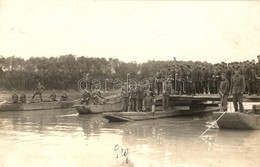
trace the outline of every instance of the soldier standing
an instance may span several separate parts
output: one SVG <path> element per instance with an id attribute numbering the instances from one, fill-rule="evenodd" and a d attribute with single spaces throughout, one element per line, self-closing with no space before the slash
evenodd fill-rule
<path id="1" fill-rule="evenodd" d="M 260 93 L 260 55 L 257 56 L 258 60 L 258 61 L 255 66 L 256 72 L 256 76 L 257 82 L 256 80 L 257 90 L 257 94 L 259 97 Z"/>
<path id="2" fill-rule="evenodd" d="M 252 62 L 251 64 L 250 75 L 250 89 L 251 87 L 250 93 L 255 94 L 257 93 L 256 85 L 257 87 L 256 82 L 257 82 L 256 77 L 256 71 L 255 66 Z"/>
<path id="3" fill-rule="evenodd" d="M 198 71 L 196 67 L 194 67 L 193 71 L 192 69 L 191 78 L 192 90 L 192 94 L 194 97 L 197 92 L 198 94 L 197 89 L 197 88 L 199 80 L 199 75 Z"/>
<path id="4" fill-rule="evenodd" d="M 219 91 L 219 93 L 221 97 L 220 101 L 221 107 L 221 109 L 224 109 L 222 110 L 227 111 L 227 105 L 229 90 L 229 82 L 226 77 L 226 74 L 224 73 L 222 73 L 221 76 L 222 81 L 221 82 L 219 88 L 220 86 Z"/>
<path id="5" fill-rule="evenodd" d="M 213 93 L 216 94 L 219 92 L 220 78 L 221 80 L 220 75 L 220 69 L 219 71 L 218 67 L 215 67 L 214 71 L 213 72 L 213 89 L 214 89 Z"/>
<path id="6" fill-rule="evenodd" d="M 185 81 L 186 85 L 186 93 L 189 95 L 191 95 L 192 91 L 192 84 L 191 77 L 192 71 L 189 65 L 187 65 L 186 76 L 186 83 Z"/>
<path id="7" fill-rule="evenodd" d="M 129 110 L 133 111 L 137 111 L 137 93 L 135 89 L 133 87 L 130 92 L 131 102 L 131 109 Z"/>
<path id="8" fill-rule="evenodd" d="M 156 75 L 157 83 L 156 81 L 157 89 L 157 95 L 161 95 L 162 93 L 162 74 L 160 70 L 159 69 Z"/>
<path id="9" fill-rule="evenodd" d="M 213 72 L 212 67 L 208 67 L 207 70 L 208 71 L 207 74 L 207 78 L 208 84 L 207 82 L 208 86 L 208 92 L 209 94 L 213 94 L 214 90 L 213 85 Z"/>
<path id="10" fill-rule="evenodd" d="M 208 94 L 208 89 L 207 78 L 208 74 L 205 68 L 206 67 L 204 67 L 201 72 L 201 93 L 203 94 L 204 93 Z"/>
<path id="11" fill-rule="evenodd" d="M 245 81 L 243 77 L 239 74 L 239 69 L 236 69 L 235 72 L 234 76 L 232 77 L 231 84 L 231 92 L 233 96 L 233 102 L 236 113 L 238 110 L 238 106 L 239 104 L 239 108 L 240 112 L 243 112 L 244 108 L 243 107 L 242 98 L 244 97 L 242 97 L 245 90 Z"/>
<path id="12" fill-rule="evenodd" d="M 139 84 L 136 91 L 137 95 L 137 103 L 138 111 L 142 111 L 143 107 L 143 105 L 144 93 L 142 88 Z"/>
<path id="13" fill-rule="evenodd" d="M 150 90 L 152 93 L 153 95 L 155 93 L 154 88 L 155 90 L 155 78 L 153 74 L 151 73 L 149 78 L 150 86 Z"/>
<path id="14" fill-rule="evenodd" d="M 153 98 L 150 93 L 151 92 L 147 92 L 147 94 L 145 98 L 144 99 L 144 103 L 145 111 L 148 112 L 152 111 L 153 99 Z"/>
<path id="15" fill-rule="evenodd" d="M 34 95 L 33 95 L 32 99 L 34 99 L 35 95 L 37 95 L 38 94 L 40 98 L 41 102 L 42 100 L 42 93 L 44 90 L 45 89 L 43 85 L 42 86 L 40 82 L 39 82 L 36 88 Z"/>
<path id="16" fill-rule="evenodd" d="M 163 104 L 164 110 L 166 110 L 167 112 L 169 105 L 169 97 L 171 93 L 171 85 L 167 82 L 166 81 L 165 90 L 163 93 Z"/>
<path id="17" fill-rule="evenodd" d="M 122 93 L 121 91 L 122 97 L 123 107 L 123 111 L 128 112 L 129 99 L 129 95 L 128 86 L 126 82 L 125 82 L 124 86 L 122 88 Z"/>
<path id="18" fill-rule="evenodd" d="M 250 73 L 251 71 L 249 65 L 248 66 L 247 62 L 244 62 L 241 69 L 242 76 L 244 77 L 245 81 L 245 90 L 246 92 L 243 93 L 248 93 L 249 96 L 250 94 Z"/>
<path id="19" fill-rule="evenodd" d="M 178 94 L 181 95 L 185 92 L 183 91 L 184 87 L 185 77 L 185 72 L 182 65 L 181 67 L 180 65 L 180 69 L 178 71 L 178 81 L 177 79 L 178 83 L 177 81 L 178 89 Z"/>

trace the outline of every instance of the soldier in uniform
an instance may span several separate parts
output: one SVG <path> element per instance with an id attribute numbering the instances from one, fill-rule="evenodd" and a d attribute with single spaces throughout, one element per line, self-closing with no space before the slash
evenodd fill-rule
<path id="1" fill-rule="evenodd" d="M 57 96 L 55 91 L 53 91 L 49 98 L 52 100 L 50 101 L 57 101 L 57 98 L 56 100 Z"/>
<path id="2" fill-rule="evenodd" d="M 203 67 L 201 73 L 201 93 L 203 94 L 204 93 L 208 94 L 208 87 L 207 80 L 208 74 L 205 68 L 206 67 Z"/>
<path id="3" fill-rule="evenodd" d="M 166 110 L 167 112 L 169 105 L 169 97 L 171 93 L 171 85 L 167 82 L 166 81 L 165 90 L 163 93 L 163 104 L 164 110 Z"/>
<path id="4" fill-rule="evenodd" d="M 233 102 L 236 113 L 238 110 L 238 104 L 239 106 L 239 111 L 242 112 L 244 111 L 242 100 L 242 97 L 245 90 L 245 81 L 243 77 L 239 74 L 239 69 L 236 69 L 235 72 L 234 76 L 232 77 L 231 84 L 231 92 L 233 96 Z"/>
<path id="5" fill-rule="evenodd" d="M 137 93 L 135 89 L 131 89 L 130 94 L 131 102 L 131 106 L 130 110 L 133 111 L 137 111 Z"/>
<path id="6" fill-rule="evenodd" d="M 12 103 L 18 103 L 18 99 L 19 101 L 18 96 L 18 95 L 16 91 L 14 91 L 12 95 Z"/>
<path id="7" fill-rule="evenodd" d="M 136 91 L 137 95 L 137 103 L 138 111 L 142 111 L 143 109 L 143 105 L 144 93 L 142 88 L 139 84 Z"/>
<path id="8" fill-rule="evenodd" d="M 184 87 L 185 77 L 185 72 L 183 68 L 183 66 L 180 66 L 179 70 L 178 71 L 178 77 L 177 81 L 178 89 L 178 94 L 181 95 L 185 92 L 183 92 Z"/>
<path id="9" fill-rule="evenodd" d="M 220 73 L 220 69 L 219 71 L 218 67 L 215 67 L 214 71 L 213 72 L 213 89 L 214 89 L 213 93 L 216 94 L 219 92 L 220 78 L 221 80 L 220 76 L 221 74 Z"/>
<path id="10" fill-rule="evenodd" d="M 98 104 L 103 104 L 103 100 L 101 100 L 105 98 L 103 97 L 100 90 L 99 89 L 95 89 L 92 94 L 91 99 L 92 97 L 92 101 L 95 105 Z"/>
<path id="11" fill-rule="evenodd" d="M 23 92 L 20 96 L 20 102 L 22 103 L 26 103 L 26 96 Z"/>
<path id="12" fill-rule="evenodd" d="M 244 77 L 245 81 L 245 91 L 247 91 L 243 93 L 248 93 L 249 96 L 250 94 L 250 75 L 251 75 L 250 73 L 251 71 L 249 66 L 247 62 L 244 62 L 241 69 L 242 76 Z"/>
<path id="13" fill-rule="evenodd" d="M 256 82 L 257 82 L 256 77 L 256 71 L 255 66 L 252 62 L 251 64 L 250 73 L 250 80 L 249 78 L 250 82 L 250 89 L 251 87 L 250 93 L 255 94 L 257 93 L 256 85 L 257 87 Z"/>
<path id="14" fill-rule="evenodd" d="M 144 99 L 144 103 L 145 111 L 148 112 L 152 111 L 153 99 L 153 98 L 150 93 L 151 92 L 147 92 L 147 94 L 145 98 Z"/>
<path id="15" fill-rule="evenodd" d="M 199 74 L 196 66 L 195 66 L 192 71 L 191 76 L 192 91 L 192 94 L 194 97 L 197 92 L 197 85 L 199 81 Z"/>
<path id="16" fill-rule="evenodd" d="M 256 72 L 256 77 L 257 81 L 256 79 L 257 90 L 257 94 L 259 97 L 260 93 L 260 55 L 257 56 L 258 61 L 255 66 Z"/>
<path id="17" fill-rule="evenodd" d="M 212 67 L 208 67 L 207 70 L 208 71 L 207 74 L 207 78 L 208 84 L 207 82 L 208 86 L 208 92 L 209 94 L 213 94 L 214 90 L 213 85 L 213 71 Z"/>
<path id="18" fill-rule="evenodd" d="M 192 91 L 192 84 L 191 77 L 192 71 L 189 64 L 188 66 L 187 64 L 186 77 L 186 83 L 185 81 L 186 88 L 185 86 L 186 90 L 186 93 L 189 95 L 191 95 Z"/>
<path id="19" fill-rule="evenodd" d="M 128 112 L 129 99 L 129 95 L 128 86 L 126 82 L 125 82 L 123 87 L 122 88 L 122 93 L 121 91 L 123 106 L 123 111 Z"/>
<path id="20" fill-rule="evenodd" d="M 90 92 L 87 90 L 86 89 L 82 95 L 82 99 L 80 103 L 81 105 L 85 103 L 87 106 L 89 103 L 89 99 L 90 101 L 91 96 Z"/>
<path id="21" fill-rule="evenodd" d="M 68 101 L 68 96 L 66 92 L 63 92 L 60 98 L 60 101 Z"/>
<path id="22" fill-rule="evenodd" d="M 34 99 L 35 95 L 39 95 L 41 102 L 42 100 L 42 93 L 44 90 L 45 89 L 43 85 L 42 86 L 40 82 L 39 82 L 36 88 L 34 95 L 33 95 L 32 99 Z"/>
<path id="23" fill-rule="evenodd" d="M 153 95 L 155 93 L 155 89 L 154 91 L 155 87 L 155 78 L 153 74 L 151 73 L 149 78 L 150 86 L 150 90 L 152 93 Z"/>
<path id="24" fill-rule="evenodd" d="M 221 109 L 223 109 L 225 111 L 227 111 L 227 105 L 229 90 L 230 86 L 229 82 L 226 77 L 226 75 L 227 74 L 223 73 L 222 72 L 221 77 L 222 80 L 219 87 L 219 93 L 221 97 L 220 101 L 221 107 L 220 105 Z"/>
<path id="25" fill-rule="evenodd" d="M 156 74 L 157 83 L 156 81 L 157 90 L 157 95 L 161 95 L 162 93 L 162 74 L 161 70 L 158 70 L 158 71 Z"/>

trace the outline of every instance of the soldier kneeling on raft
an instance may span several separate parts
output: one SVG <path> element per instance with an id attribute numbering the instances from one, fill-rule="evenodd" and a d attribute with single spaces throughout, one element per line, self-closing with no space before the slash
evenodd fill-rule
<path id="1" fill-rule="evenodd" d="M 96 89 L 98 90 L 94 90 L 92 94 L 92 98 L 93 102 L 95 105 L 98 104 L 103 104 L 104 102 L 104 101 L 100 99 L 104 99 L 104 98 L 101 93 L 100 90 Z"/>
<path id="2" fill-rule="evenodd" d="M 12 103 L 18 103 L 19 98 L 18 100 L 18 95 L 15 90 L 12 95 Z"/>
<path id="3" fill-rule="evenodd" d="M 90 92 L 87 90 L 86 89 L 82 95 L 82 99 L 80 103 L 81 105 L 85 103 L 87 106 L 89 103 L 89 99 L 90 101 L 91 96 Z"/>
<path id="4" fill-rule="evenodd" d="M 60 98 L 60 101 L 68 101 L 68 96 L 64 91 Z"/>
<path id="5" fill-rule="evenodd" d="M 56 91 L 53 91 L 49 98 L 52 100 L 50 101 L 57 101 L 57 98 L 56 100 L 57 96 L 55 92 Z"/>
<path id="6" fill-rule="evenodd" d="M 22 103 L 26 103 L 27 101 L 26 100 L 26 96 L 23 92 L 20 96 L 20 102 Z"/>

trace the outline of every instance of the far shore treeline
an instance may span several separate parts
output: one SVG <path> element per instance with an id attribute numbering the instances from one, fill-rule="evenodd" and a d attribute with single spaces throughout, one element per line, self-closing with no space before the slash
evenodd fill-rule
<path id="1" fill-rule="evenodd" d="M 14 56 L 7 57 L 3 56 L 0 56 L 0 89 L 5 89 L 10 90 L 14 89 L 23 90 L 33 90 L 39 81 L 44 85 L 46 89 L 58 89 L 62 90 L 73 89 L 77 89 L 79 80 L 86 77 L 89 73 L 89 80 L 98 79 L 103 85 L 107 78 L 106 86 L 107 90 L 111 90 L 113 86 L 113 82 L 117 79 L 126 80 L 126 75 L 130 73 L 130 78 L 133 78 L 138 81 L 149 77 L 151 73 L 156 73 L 156 71 L 160 69 L 162 73 L 166 75 L 168 70 L 175 64 L 182 65 L 190 65 L 194 64 L 201 65 L 212 65 L 206 62 L 180 61 L 152 61 L 150 60 L 144 63 L 140 64 L 133 62 L 126 63 L 121 61 L 118 59 L 108 58 L 110 59 L 88 57 L 82 56 L 80 57 L 70 54 L 57 57 L 52 57 L 48 58 L 44 57 L 32 57 L 26 60 L 22 58 Z"/>

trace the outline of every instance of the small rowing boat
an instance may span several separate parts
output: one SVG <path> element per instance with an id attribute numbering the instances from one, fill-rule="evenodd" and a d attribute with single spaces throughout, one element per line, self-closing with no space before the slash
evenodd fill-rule
<path id="1" fill-rule="evenodd" d="M 138 121 L 152 119 L 164 118 L 178 116 L 196 115 L 216 111 L 216 108 L 210 108 L 212 109 L 200 110 L 175 110 L 163 111 L 145 112 L 106 112 L 102 113 L 102 116 L 108 120 L 109 122 L 126 121 Z"/>
<path id="2" fill-rule="evenodd" d="M 79 114 L 96 114 L 104 112 L 117 112 L 122 111 L 123 107 L 123 104 L 121 103 L 117 103 L 111 104 L 107 103 L 105 104 L 98 104 L 94 105 L 96 104 L 82 105 L 74 105 L 75 108 Z"/>
<path id="3" fill-rule="evenodd" d="M 214 112 L 213 115 L 213 119 L 218 119 L 222 114 L 222 116 L 217 122 L 219 128 L 232 129 L 260 129 L 260 115 L 255 113 L 258 113 L 257 109 L 256 111 L 255 109 L 260 108 L 254 105 L 253 108 L 253 110 L 250 110 L 250 112 L 240 113 L 242 112 L 224 112 L 226 113 L 220 112 Z"/>
<path id="4" fill-rule="evenodd" d="M 0 111 L 4 112 L 5 111 L 26 111 L 41 110 L 58 109 L 66 108 L 70 108 L 74 105 L 75 101 L 56 101 L 54 102 L 37 102 L 19 103 L 7 103 L 9 102 L 1 103 L 0 106 Z"/>

